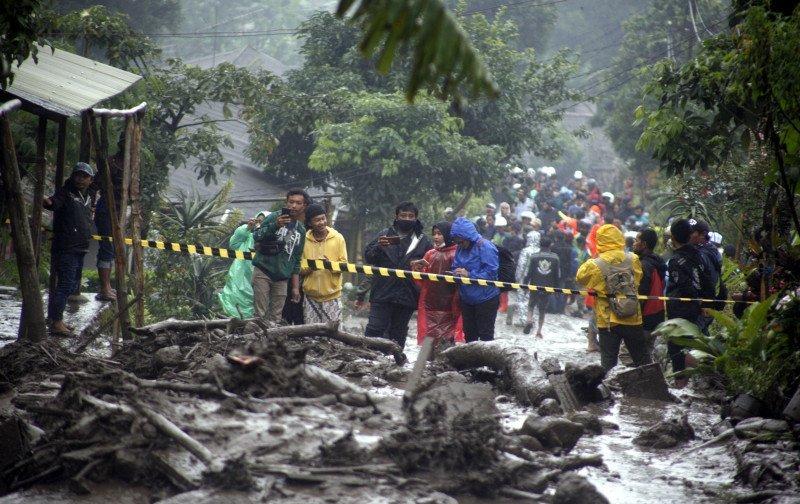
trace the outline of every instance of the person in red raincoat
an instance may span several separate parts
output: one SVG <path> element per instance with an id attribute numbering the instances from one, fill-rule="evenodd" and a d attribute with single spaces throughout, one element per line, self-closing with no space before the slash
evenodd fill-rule
<path id="1" fill-rule="evenodd" d="M 456 284 L 428 281 L 418 281 L 421 287 L 418 305 L 418 344 L 422 345 L 426 337 L 434 338 L 434 352 L 451 346 L 456 342 L 464 342 L 458 292 L 458 288 Z M 450 270 L 457 248 L 450 236 L 451 223 L 444 221 L 434 225 L 432 229 L 434 248 L 428 251 L 422 260 L 412 263 L 412 268 L 416 271 L 438 274 L 444 274 Z"/>

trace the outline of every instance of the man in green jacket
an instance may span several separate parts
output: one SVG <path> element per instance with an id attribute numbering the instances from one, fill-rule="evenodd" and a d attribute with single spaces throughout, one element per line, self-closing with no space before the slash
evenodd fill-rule
<path id="1" fill-rule="evenodd" d="M 291 189 L 287 194 L 284 208 L 267 216 L 253 234 L 255 244 L 256 254 L 252 262 L 254 267 L 252 277 L 255 316 L 270 321 L 279 322 L 288 291 L 288 282 L 291 278 L 291 291 L 292 301 L 297 303 L 301 301 L 299 273 L 306 232 L 302 220 L 306 209 L 311 200 L 308 194 L 300 189 Z"/>

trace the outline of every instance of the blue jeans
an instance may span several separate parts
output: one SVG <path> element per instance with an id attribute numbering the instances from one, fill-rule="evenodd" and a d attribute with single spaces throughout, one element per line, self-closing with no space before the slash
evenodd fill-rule
<path id="1" fill-rule="evenodd" d="M 79 284 L 82 270 L 83 260 L 85 253 L 66 253 L 58 251 L 53 251 L 51 257 L 51 261 L 54 267 L 53 269 L 57 277 L 57 284 L 54 292 L 50 292 L 48 303 L 48 319 L 53 322 L 62 320 L 64 308 L 65 308 L 68 296 L 75 292 Z"/>

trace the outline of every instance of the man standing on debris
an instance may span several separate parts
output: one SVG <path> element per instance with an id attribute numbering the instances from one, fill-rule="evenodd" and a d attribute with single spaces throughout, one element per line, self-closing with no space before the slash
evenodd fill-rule
<path id="1" fill-rule="evenodd" d="M 306 234 L 304 226 L 298 219 L 302 217 L 311 200 L 308 194 L 303 189 L 293 189 L 288 191 L 284 208 L 267 216 L 253 234 L 256 252 L 253 262 L 252 284 L 254 300 L 255 316 L 274 322 L 279 322 L 284 304 L 288 294 L 288 282 L 291 278 L 291 297 L 294 302 L 300 302 L 300 260 L 302 256 Z"/>
<path id="2" fill-rule="evenodd" d="M 75 165 L 70 177 L 53 196 L 44 198 L 43 207 L 54 212 L 51 258 L 57 278 L 56 290 L 50 293 L 48 301 L 48 317 L 51 335 L 72 336 L 71 328 L 63 322 L 63 312 L 68 298 L 75 290 L 80 280 L 84 256 L 88 250 L 92 232 L 92 212 L 93 202 L 89 189 L 95 173 L 92 167 L 86 163 L 80 162 Z"/>
<path id="3" fill-rule="evenodd" d="M 466 218 L 460 217 L 452 224 L 451 235 L 458 248 L 452 266 L 454 275 L 475 279 L 498 280 L 499 254 L 495 245 L 490 241 L 480 236 L 474 224 Z M 500 293 L 499 288 L 492 286 L 468 285 L 460 284 L 459 288 L 464 334 L 467 342 L 493 340 L 496 316 L 499 305 Z"/>
<path id="4" fill-rule="evenodd" d="M 331 321 L 340 321 L 341 315 L 342 273 L 329 270 L 316 270 L 304 267 L 300 272 L 303 279 L 304 302 L 303 307 L 305 323 L 323 323 Z M 327 218 L 325 210 L 321 205 L 313 204 L 306 209 L 306 225 L 309 229 L 306 234 L 306 240 L 302 258 L 309 261 L 321 259 L 337 262 L 348 262 L 345 239 L 339 232 L 327 225 Z"/>
<path id="5" fill-rule="evenodd" d="M 372 277 L 372 284 L 370 294 L 370 313 L 364 336 L 387 338 L 397 343 L 402 350 L 406 341 L 409 321 L 418 304 L 419 288 L 410 277 L 405 279 L 392 276 L 385 277 L 378 275 Z M 376 238 L 366 246 L 364 253 L 365 262 L 371 266 L 410 270 L 412 262 L 422 259 L 427 251 L 433 248 L 431 241 L 423 232 L 423 226 L 418 217 L 418 208 L 412 202 L 401 202 L 395 209 L 395 219 L 393 225 L 381 231 Z"/>
<path id="6" fill-rule="evenodd" d="M 666 296 L 673 298 L 701 298 L 710 296 L 714 293 L 710 274 L 705 269 L 703 259 L 699 250 L 691 243 L 692 225 L 688 219 L 678 219 L 670 227 L 670 233 L 674 251 L 672 257 L 668 260 L 667 272 Z M 701 328 L 702 305 L 700 301 L 690 301 L 668 300 L 666 305 L 668 318 L 681 318 L 689 321 Z M 684 370 L 686 366 L 686 357 L 683 347 L 668 341 L 667 346 L 674 373 Z M 679 388 L 685 387 L 688 382 L 688 378 L 677 378 L 674 385 Z"/>
<path id="7" fill-rule="evenodd" d="M 621 231 L 613 225 L 606 224 L 598 228 L 596 237 L 598 257 L 587 261 L 579 269 L 576 275 L 576 281 L 597 294 L 594 305 L 594 309 L 598 331 L 601 356 L 601 365 L 608 371 L 617 365 L 621 342 L 624 341 L 636 366 L 650 363 L 651 359 L 647 351 L 642 326 L 641 310 L 636 296 L 638 287 L 642 277 L 642 267 L 637 255 L 625 251 L 625 240 Z"/>

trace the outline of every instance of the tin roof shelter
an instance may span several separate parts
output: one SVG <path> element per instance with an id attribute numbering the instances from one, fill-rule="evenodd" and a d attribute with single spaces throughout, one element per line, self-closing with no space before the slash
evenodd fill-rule
<path id="1" fill-rule="evenodd" d="M 0 101 L 9 101 L 2 119 L 7 127 L 7 114 L 17 108 L 39 116 L 36 138 L 36 162 L 31 244 L 37 263 L 41 246 L 42 201 L 44 196 L 46 172 L 45 145 L 48 119 L 58 123 L 57 147 L 54 182 L 57 188 L 64 182 L 67 119 L 78 115 L 82 117 L 79 160 L 89 162 L 94 151 L 96 165 L 101 172 L 106 163 L 107 151 L 107 126 L 109 117 L 124 117 L 126 121 L 126 146 L 124 188 L 121 206 L 123 210 L 118 220 L 113 210 L 112 216 L 117 256 L 117 290 L 125 293 L 124 252 L 122 234 L 125 224 L 125 210 L 129 190 L 134 208 L 138 203 L 138 190 L 139 140 L 141 136 L 141 122 L 146 104 L 141 104 L 129 110 L 94 109 L 98 104 L 122 93 L 140 80 L 141 76 L 59 49 L 37 45 L 37 56 L 28 58 L 18 67 L 13 69 L 14 77 L 12 84 L 0 92 Z M 4 167 L 7 171 L 16 166 L 16 156 L 9 129 L 5 128 Z M 113 204 L 113 192 L 106 187 L 103 194 Z M 100 117 L 100 135 L 94 117 Z M 20 324 L 20 336 L 24 334 L 26 324 Z M 15 248 L 19 243 L 22 236 L 15 236 Z M 51 291 L 54 286 L 54 276 L 51 270 Z M 106 176 L 105 186 L 110 186 L 110 177 Z M 17 219 L 24 217 L 24 207 L 23 214 L 16 215 Z M 123 322 L 123 337 L 127 334 Z M 134 257 L 138 250 L 134 244 Z M 131 225 L 136 231 L 136 221 Z M 118 301 L 118 311 L 122 309 Z"/>

